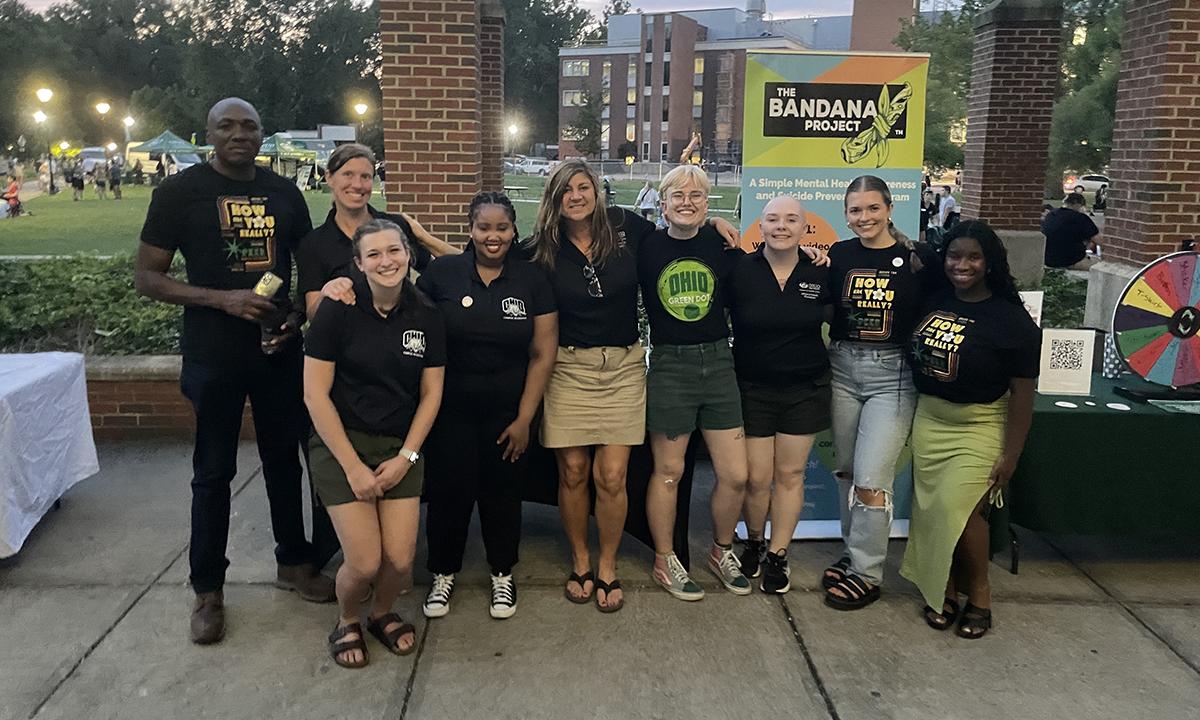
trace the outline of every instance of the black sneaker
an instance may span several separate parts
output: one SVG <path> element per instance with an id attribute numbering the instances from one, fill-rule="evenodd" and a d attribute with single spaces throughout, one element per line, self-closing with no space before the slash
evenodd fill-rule
<path id="1" fill-rule="evenodd" d="M 766 553 L 766 545 L 763 539 L 746 539 L 741 555 L 738 558 L 740 563 L 743 575 L 747 578 L 755 578 L 759 577 L 762 571 L 761 565 L 763 557 Z"/>
<path id="2" fill-rule="evenodd" d="M 763 562 L 763 577 L 760 587 L 762 592 L 770 594 L 782 594 L 790 591 L 790 570 L 786 557 L 786 550 L 779 554 L 769 552 L 765 554 Z"/>

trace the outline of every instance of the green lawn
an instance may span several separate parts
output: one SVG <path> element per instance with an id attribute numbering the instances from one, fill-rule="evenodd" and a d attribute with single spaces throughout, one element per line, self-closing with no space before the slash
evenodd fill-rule
<path id="1" fill-rule="evenodd" d="M 45 195 L 26 201 L 25 206 L 34 215 L 0 220 L 0 255 L 69 255 L 81 252 L 109 255 L 134 252 L 149 202 L 150 190 L 147 186 L 123 186 L 122 201 L 98 200 L 92 187 L 86 189 L 84 200 L 75 202 L 69 189 L 54 196 Z M 514 193 L 521 228 L 527 229 L 532 223 L 545 182 L 544 177 L 510 175 L 505 177 L 505 186 L 528 188 L 520 194 Z M 739 191 L 739 187 L 723 185 L 712 189 L 711 193 L 722 197 L 710 200 L 710 209 L 729 217 Z M 323 222 L 330 206 L 330 197 L 327 193 L 309 192 L 305 194 L 314 225 Z M 618 205 L 632 206 L 642 186 L 642 181 L 613 180 Z M 385 203 L 377 196 L 374 204 L 380 208 Z"/>

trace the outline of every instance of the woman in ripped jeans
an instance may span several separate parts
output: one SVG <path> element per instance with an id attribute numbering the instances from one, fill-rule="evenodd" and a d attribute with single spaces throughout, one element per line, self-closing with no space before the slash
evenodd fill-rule
<path id="1" fill-rule="evenodd" d="M 832 427 L 841 504 L 841 526 L 845 549 L 843 556 L 824 571 L 825 604 L 840 610 L 858 610 L 879 599 L 892 516 L 895 466 L 910 432 L 917 397 L 902 349 L 909 338 L 926 294 L 945 281 L 932 249 L 911 242 L 891 224 L 892 198 L 887 184 L 878 177 L 866 175 L 856 178 L 847 188 L 844 202 L 847 224 L 856 237 L 836 243 L 830 250 L 832 286 L 837 293 L 830 333 L 830 358 L 832 373 Z"/>

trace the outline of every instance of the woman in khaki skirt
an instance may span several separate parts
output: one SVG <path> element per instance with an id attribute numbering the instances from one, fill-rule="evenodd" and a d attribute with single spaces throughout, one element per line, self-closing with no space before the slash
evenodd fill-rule
<path id="1" fill-rule="evenodd" d="M 630 210 L 605 207 L 599 179 L 584 160 L 560 162 L 546 183 L 535 227 L 526 249 L 550 276 L 559 311 L 559 343 L 556 362 L 545 395 L 541 442 L 555 451 L 559 473 L 559 507 L 573 555 L 573 568 L 565 587 L 566 599 L 581 604 L 590 602 L 595 591 L 595 604 L 603 612 L 615 612 L 624 605 L 616 568 L 616 556 L 627 513 L 626 474 L 631 448 L 645 441 L 645 351 L 639 341 L 636 253 L 641 241 L 655 231 L 654 225 Z M 587 538 L 589 507 L 589 477 L 596 485 L 596 514 L 600 546 L 598 569 L 593 575 Z M 719 231 L 736 243 L 737 231 L 725 220 L 713 222 Z"/>
<path id="2" fill-rule="evenodd" d="M 445 349 L 443 322 L 437 310 L 407 279 L 411 250 L 399 226 L 378 218 L 360 225 L 352 239 L 356 262 L 364 277 L 355 280 L 355 303 L 321 301 L 305 339 L 304 397 L 316 431 L 309 443 L 311 479 L 332 520 L 346 558 L 335 578 L 340 617 L 328 641 L 331 657 L 342 667 L 357 668 L 367 665 L 368 657 L 361 620 L 362 604 L 373 582 L 374 591 L 367 617 L 367 628 L 391 653 L 405 655 L 415 650 L 415 628 L 391 610 L 397 594 L 411 586 L 424 467 L 421 451 L 438 412 L 443 388 Z"/>

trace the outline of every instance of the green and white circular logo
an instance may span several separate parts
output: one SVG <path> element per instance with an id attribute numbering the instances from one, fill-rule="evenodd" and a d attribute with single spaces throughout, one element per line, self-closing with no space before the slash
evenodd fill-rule
<path id="1" fill-rule="evenodd" d="M 710 312 L 715 281 L 714 273 L 706 264 L 694 259 L 680 259 L 671 263 L 661 272 L 657 284 L 657 292 L 661 304 L 673 317 L 686 322 L 694 322 L 702 319 Z"/>

